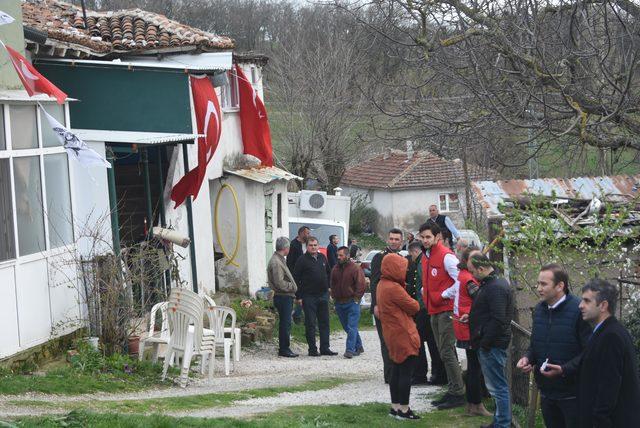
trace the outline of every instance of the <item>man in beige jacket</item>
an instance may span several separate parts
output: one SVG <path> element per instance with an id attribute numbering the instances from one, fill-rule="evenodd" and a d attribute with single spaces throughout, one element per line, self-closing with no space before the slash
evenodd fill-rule
<path id="1" fill-rule="evenodd" d="M 267 268 L 268 282 L 271 289 L 274 290 L 274 305 L 278 311 L 279 317 L 279 350 L 278 355 L 282 357 L 298 357 L 298 355 L 290 350 L 290 334 L 292 319 L 292 314 L 293 304 L 297 287 L 292 275 L 287 266 L 286 257 L 289 253 L 290 245 L 289 239 L 285 237 L 279 237 L 276 241 L 276 249 L 269 262 Z"/>

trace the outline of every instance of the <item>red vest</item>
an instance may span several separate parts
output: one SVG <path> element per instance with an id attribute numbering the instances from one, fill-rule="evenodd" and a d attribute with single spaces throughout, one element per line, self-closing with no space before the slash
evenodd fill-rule
<path id="1" fill-rule="evenodd" d="M 460 269 L 458 278 L 459 282 L 457 314 L 454 314 L 454 321 L 453 323 L 456 340 L 469 341 L 470 339 L 469 322 L 462 323 L 457 320 L 459 317 L 465 314 L 469 314 L 471 309 L 472 301 L 471 297 L 468 292 L 467 283 L 472 282 L 478 285 L 478 282 L 467 269 Z"/>
<path id="2" fill-rule="evenodd" d="M 444 265 L 444 257 L 448 254 L 454 253 L 439 242 L 431 248 L 429 257 L 422 257 L 422 284 L 423 300 L 427 306 L 427 310 L 430 315 L 453 310 L 453 299 L 443 299 L 441 294 L 455 282 L 446 271 Z"/>

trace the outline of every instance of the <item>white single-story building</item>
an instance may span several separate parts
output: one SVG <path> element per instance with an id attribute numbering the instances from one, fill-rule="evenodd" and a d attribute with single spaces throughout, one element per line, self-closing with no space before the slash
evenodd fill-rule
<path id="1" fill-rule="evenodd" d="M 5 332 L 0 338 L 0 360 L 74 331 L 78 323 L 68 322 L 86 314 L 81 295 L 82 275 L 76 263 L 65 264 L 65 257 L 88 257 L 128 245 L 154 225 L 166 226 L 192 238 L 193 245 L 186 249 L 174 247 L 184 258 L 179 265 L 181 278 L 200 293 L 212 292 L 230 285 L 249 295 L 266 285 L 266 260 L 274 248 L 274 236 L 288 233 L 286 182 L 296 177 L 277 168 L 239 167 L 243 149 L 240 127 L 237 77 L 229 71 L 234 64 L 239 64 L 259 95 L 263 96 L 262 69 L 267 59 L 259 55 L 234 55 L 232 39 L 207 33 L 138 9 L 113 12 L 88 12 L 88 26 L 85 30 L 81 9 L 68 3 L 53 1 L 32 3 L 15 0 L 4 10 L 17 20 L 0 28 L 0 37 L 31 60 L 39 72 L 68 94 L 72 101 L 62 106 L 46 96 L 28 97 L 9 62 L 2 59 L 0 71 L 0 127 L 4 132 L 0 142 L 0 319 Z M 168 195 L 187 170 L 197 166 L 197 132 L 189 81 L 189 73 L 211 75 L 223 110 L 222 137 L 196 200 L 176 208 Z M 95 150 L 112 162 L 113 168 L 83 166 L 68 158 L 36 106 L 37 101 Z M 118 40 L 129 31 L 131 22 L 144 23 L 145 32 L 135 32 L 135 40 Z M 105 248 L 95 248 L 90 239 L 82 239 L 87 229 L 99 232 Z M 222 192 L 216 217 L 215 202 L 223 184 L 228 184 Z M 239 209 L 235 211 L 234 195 Z"/>
<path id="2" fill-rule="evenodd" d="M 376 209 L 379 214 L 376 233 L 381 234 L 392 227 L 398 227 L 406 231 L 416 231 L 428 218 L 428 206 L 437 205 L 441 214 L 449 215 L 458 228 L 464 227 L 465 217 L 465 180 L 462 163 L 459 159 L 448 160 L 427 151 L 409 151 L 391 150 L 348 167 L 340 183 L 344 194 L 356 199 L 361 198 L 368 205 Z M 490 171 L 486 171 L 475 165 L 469 165 L 469 180 L 476 180 L 490 176 Z"/>

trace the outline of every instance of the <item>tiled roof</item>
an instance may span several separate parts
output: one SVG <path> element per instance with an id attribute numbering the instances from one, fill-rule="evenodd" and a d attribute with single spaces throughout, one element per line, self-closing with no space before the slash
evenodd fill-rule
<path id="1" fill-rule="evenodd" d="M 447 160 L 426 151 L 416 152 L 409 158 L 406 152 L 393 150 L 389 153 L 376 156 L 347 169 L 341 181 L 341 185 L 369 189 L 388 189 L 392 190 L 430 188 L 446 188 L 464 186 L 464 177 L 461 160 Z M 483 180 L 495 178 L 496 172 L 469 164 L 470 180 Z"/>
<path id="2" fill-rule="evenodd" d="M 234 48 L 234 41 L 228 37 L 215 35 L 171 20 L 162 15 L 137 9 L 101 12 L 87 10 L 87 29 L 85 29 L 81 8 L 65 2 L 49 0 L 40 0 L 33 2 L 22 2 L 22 8 L 24 25 L 46 33 L 50 41 L 57 42 L 55 48 L 67 47 L 71 50 L 83 52 L 92 56 L 103 56 L 111 54 L 131 53 L 142 54 L 151 51 L 176 50 L 187 48 L 209 51 Z"/>

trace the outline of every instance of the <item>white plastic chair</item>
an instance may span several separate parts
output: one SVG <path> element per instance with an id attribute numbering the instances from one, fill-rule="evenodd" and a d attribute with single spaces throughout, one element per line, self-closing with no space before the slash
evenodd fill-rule
<path id="1" fill-rule="evenodd" d="M 229 327 L 224 327 L 224 333 L 232 335 L 233 343 L 233 355 L 235 363 L 240 361 L 241 345 L 241 328 L 235 327 L 233 329 Z M 210 306 L 216 306 L 215 301 L 209 296 L 205 294 L 204 296 L 206 303 Z"/>
<path id="2" fill-rule="evenodd" d="M 145 344 L 150 343 L 153 347 L 152 362 L 157 362 L 159 356 L 158 351 L 161 344 L 168 345 L 170 337 L 167 315 L 167 310 L 168 302 L 161 302 L 154 305 L 151 310 L 150 315 L 148 335 L 144 338 L 140 340 L 139 356 L 139 360 L 142 361 L 144 357 Z M 157 311 L 161 311 L 161 327 L 159 332 L 154 332 Z"/>
<path id="3" fill-rule="evenodd" d="M 228 376 L 230 372 L 230 365 L 231 359 L 230 357 L 232 345 L 233 347 L 235 340 L 233 333 L 230 338 L 225 337 L 225 331 L 229 327 L 225 327 L 228 319 L 231 316 L 231 324 L 230 331 L 234 331 L 236 322 L 236 313 L 232 308 L 220 306 L 209 306 L 204 310 L 209 320 L 209 327 L 213 332 L 214 341 L 212 345 L 209 366 L 210 374 L 213 370 L 216 350 L 216 345 L 222 345 L 224 350 L 225 374 Z"/>
<path id="4" fill-rule="evenodd" d="M 172 289 L 167 310 L 170 333 L 170 337 L 164 363 L 162 379 L 164 380 L 170 363 L 175 356 L 182 356 L 181 386 L 186 386 L 191 359 L 196 355 L 201 355 L 201 370 L 204 371 L 204 367 L 207 357 L 213 360 L 211 345 L 206 343 L 203 348 L 203 318 L 204 306 L 201 299 L 195 300 L 196 293 L 182 289 Z M 213 378 L 213 365 L 210 363 L 209 380 Z M 206 341 L 213 343 L 211 335 Z"/>

